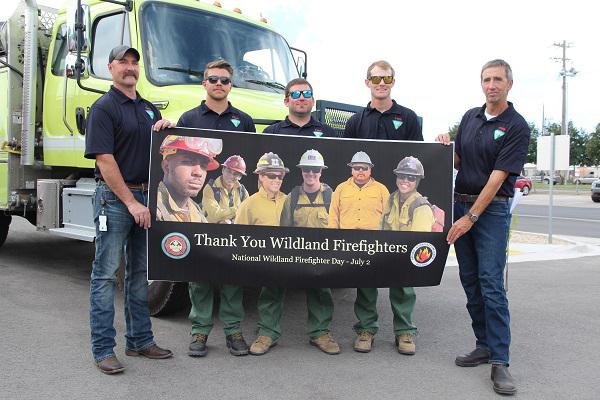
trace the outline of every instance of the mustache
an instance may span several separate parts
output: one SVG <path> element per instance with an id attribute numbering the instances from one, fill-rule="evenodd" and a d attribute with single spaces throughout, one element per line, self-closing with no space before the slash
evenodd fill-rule
<path id="1" fill-rule="evenodd" d="M 123 78 L 130 76 L 131 76 L 137 79 L 138 78 L 137 74 L 136 74 L 133 72 L 127 72 L 123 74 Z"/>

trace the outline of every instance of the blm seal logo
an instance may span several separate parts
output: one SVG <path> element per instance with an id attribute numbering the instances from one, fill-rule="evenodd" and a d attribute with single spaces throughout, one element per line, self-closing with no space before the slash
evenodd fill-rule
<path id="1" fill-rule="evenodd" d="M 434 260 L 436 256 L 436 251 L 435 247 L 431 244 L 426 242 L 422 242 L 414 246 L 411 252 L 410 257 L 411 261 L 415 266 L 420 267 L 425 267 L 431 264 Z"/>
<path id="2" fill-rule="evenodd" d="M 169 257 L 175 259 L 181 259 L 185 257 L 189 254 L 190 248 L 190 243 L 187 237 L 182 234 L 177 232 L 173 232 L 166 235 L 163 239 L 161 243 L 161 247 L 164 253 Z"/>

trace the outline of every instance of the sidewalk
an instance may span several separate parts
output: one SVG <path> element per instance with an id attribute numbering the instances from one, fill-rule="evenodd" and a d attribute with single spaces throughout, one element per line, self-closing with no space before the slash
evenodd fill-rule
<path id="1" fill-rule="evenodd" d="M 594 238 L 558 235 L 553 235 L 553 244 L 547 244 L 547 234 L 532 233 L 517 231 L 512 231 L 509 246 L 509 262 L 511 263 L 579 258 L 579 257 L 600 255 L 600 238 Z M 452 245 L 445 265 L 450 266 L 458 266 L 454 249 Z"/>

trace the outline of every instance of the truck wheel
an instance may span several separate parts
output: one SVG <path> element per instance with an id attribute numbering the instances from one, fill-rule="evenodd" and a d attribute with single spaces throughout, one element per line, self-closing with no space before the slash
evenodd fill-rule
<path id="1" fill-rule="evenodd" d="M 4 244 L 8 234 L 10 224 L 12 220 L 12 216 L 2 213 L 0 213 L 0 247 Z"/>
<path id="2" fill-rule="evenodd" d="M 148 303 L 151 316 L 162 316 L 169 315 L 178 311 L 189 305 L 189 297 L 187 289 L 187 283 L 183 282 L 149 281 L 148 284 Z"/>
<path id="3" fill-rule="evenodd" d="M 597 203 L 600 202 L 600 196 L 592 196 L 591 199 L 592 197 L 592 201 Z"/>
<path id="4" fill-rule="evenodd" d="M 523 195 L 526 196 L 528 195 L 530 190 L 528 186 L 523 186 L 522 191 Z"/>

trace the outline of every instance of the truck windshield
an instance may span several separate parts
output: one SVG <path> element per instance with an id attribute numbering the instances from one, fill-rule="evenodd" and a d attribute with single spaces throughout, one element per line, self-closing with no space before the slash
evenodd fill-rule
<path id="1" fill-rule="evenodd" d="M 231 63 L 234 69 L 233 86 L 238 87 L 270 92 L 282 93 L 288 81 L 299 76 L 289 48 L 285 40 L 279 35 L 267 29 L 228 17 L 201 10 L 157 2 L 149 2 L 144 5 L 140 19 L 141 23 L 141 36 L 145 60 L 147 78 L 158 86 L 197 83 L 202 82 L 202 74 L 206 64 L 221 57 Z"/>

